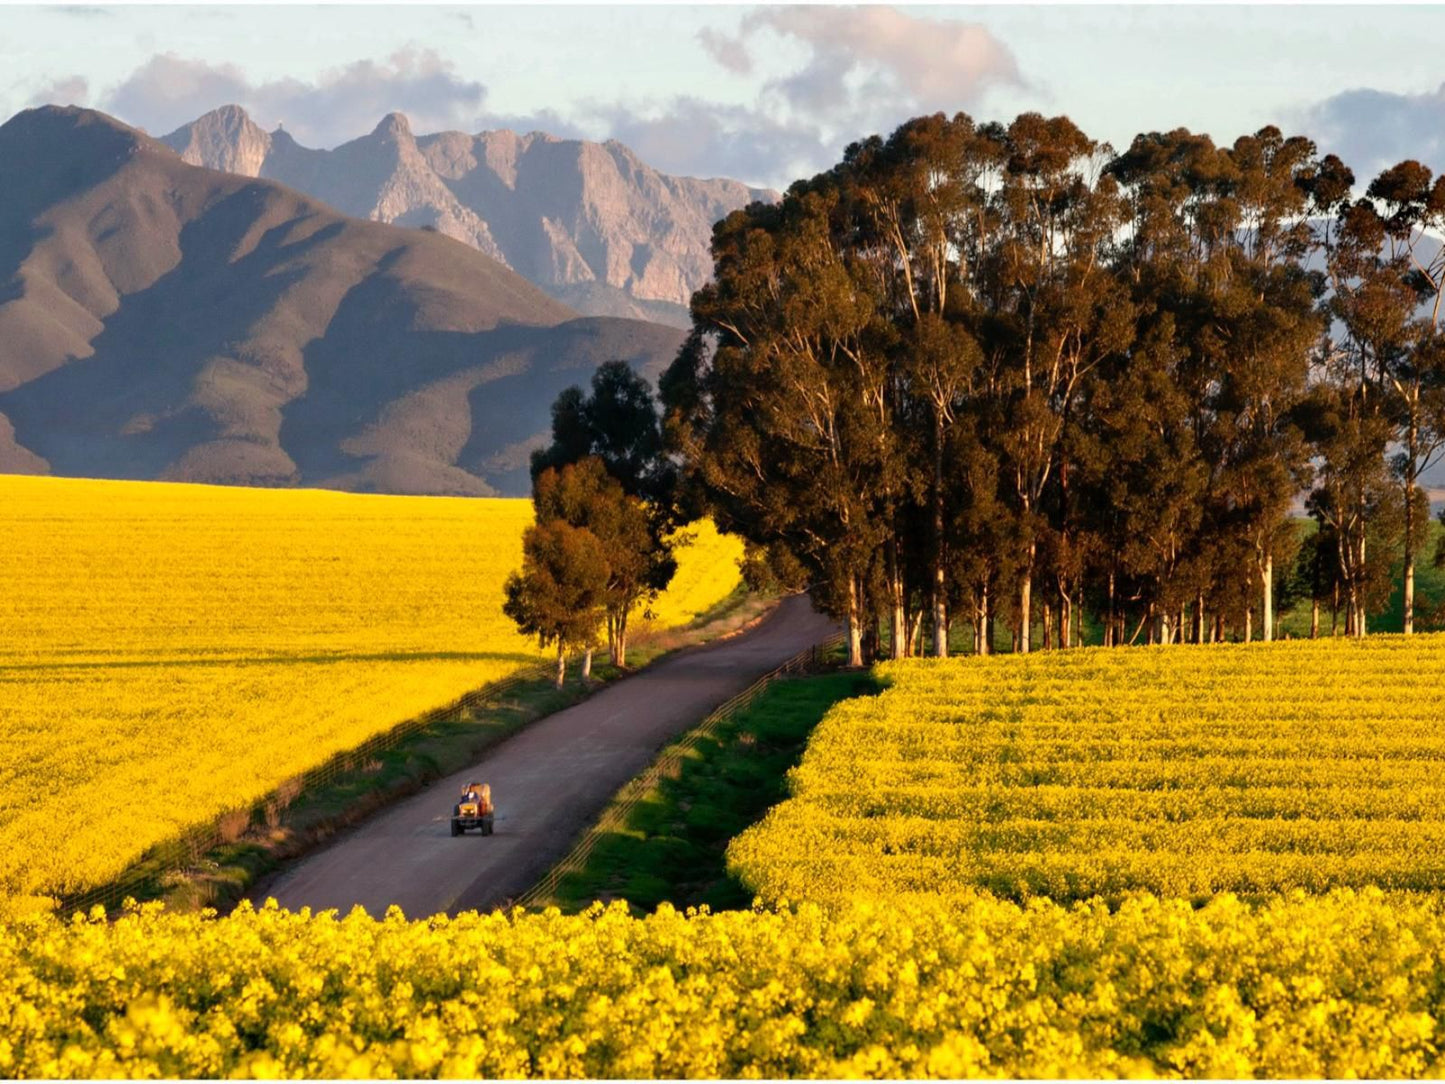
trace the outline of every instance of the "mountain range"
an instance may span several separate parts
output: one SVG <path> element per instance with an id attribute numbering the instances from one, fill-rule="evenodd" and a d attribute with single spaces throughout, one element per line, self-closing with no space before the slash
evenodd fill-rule
<path id="1" fill-rule="evenodd" d="M 499 130 L 470 134 L 452 131 L 416 136 L 404 115 L 390 113 L 367 135 L 327 151 L 303 147 L 282 129 L 266 132 L 236 105 L 210 112 L 161 139 L 191 165 L 279 181 L 352 216 L 414 227 L 429 227 L 487 254 L 584 314 L 638 317 L 686 328 L 690 295 L 711 277 L 710 238 L 714 222 L 754 200 L 777 200 L 778 193 L 723 179 L 704 180 L 670 176 L 653 169 L 616 140 L 600 143 Z"/>
<path id="2" fill-rule="evenodd" d="M 683 333 L 645 320 L 581 315 L 556 295 L 598 289 L 674 303 L 708 270 L 679 238 L 694 237 L 715 204 L 663 205 L 648 219 L 640 191 L 694 191 L 635 162 L 622 148 L 496 133 L 414 139 L 400 117 L 389 117 L 370 137 L 329 152 L 304 150 L 279 133 L 261 133 L 238 111 L 221 111 L 192 125 L 180 151 L 110 117 L 86 109 L 45 107 L 16 114 L 0 133 L 0 471 L 476 495 L 527 491 L 527 453 L 544 438 L 551 399 L 607 359 L 622 358 L 653 378 L 676 352 Z M 503 216 L 502 207 L 553 207 L 570 198 L 573 218 Z M 638 222 L 674 223 L 647 241 Z M 603 210 L 616 205 L 627 213 L 604 229 Z M 601 176 L 628 177 L 635 187 L 618 190 Z M 328 191 L 328 202 L 298 189 L 308 186 Z"/>

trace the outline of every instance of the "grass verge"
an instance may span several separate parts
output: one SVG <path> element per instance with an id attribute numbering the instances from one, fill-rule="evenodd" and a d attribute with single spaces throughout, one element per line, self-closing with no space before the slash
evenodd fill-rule
<path id="1" fill-rule="evenodd" d="M 787 796 L 787 772 L 798 763 L 812 730 L 834 703 L 846 698 L 877 693 L 878 685 L 865 673 L 841 672 L 775 680 L 752 704 L 724 720 L 683 759 L 676 776 L 660 778 L 633 807 L 620 829 L 599 837 L 585 865 L 562 878 L 550 903 L 569 913 L 585 909 L 593 900 L 625 899 L 636 913 L 646 912 L 667 901 L 678 907 L 705 905 L 715 910 L 749 907 L 753 896 L 727 871 L 725 854 L 728 842 Z"/>

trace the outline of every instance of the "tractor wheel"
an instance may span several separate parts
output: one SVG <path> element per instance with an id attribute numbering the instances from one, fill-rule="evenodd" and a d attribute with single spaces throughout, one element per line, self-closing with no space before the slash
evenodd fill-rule
<path id="1" fill-rule="evenodd" d="M 463 834 L 463 830 L 457 820 L 453 819 L 451 822 L 451 835 L 455 837 Z"/>

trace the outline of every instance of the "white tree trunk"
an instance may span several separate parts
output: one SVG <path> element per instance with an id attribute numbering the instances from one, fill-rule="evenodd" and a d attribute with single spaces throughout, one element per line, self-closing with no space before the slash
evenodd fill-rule
<path id="1" fill-rule="evenodd" d="M 859 615 L 859 601 L 855 576 L 849 578 L 849 585 L 847 626 L 848 646 L 848 667 L 857 669 L 862 667 L 862 630 Z"/>
<path id="2" fill-rule="evenodd" d="M 982 591 L 979 610 L 979 634 L 976 646 L 977 654 L 985 656 L 990 655 L 992 651 L 988 586 L 985 582 Z"/>
<path id="3" fill-rule="evenodd" d="M 1026 570 L 1022 576 L 1020 590 L 1020 607 L 1018 649 L 1020 653 L 1028 654 L 1030 650 L 1031 596 L 1032 581 L 1031 572 Z"/>
<path id="4" fill-rule="evenodd" d="M 948 632 L 945 596 L 943 586 L 944 571 L 940 565 L 935 574 L 935 591 L 933 603 L 933 641 L 932 652 L 935 657 L 943 658 L 948 656 Z"/>
<path id="5" fill-rule="evenodd" d="M 1413 620 L 1415 589 L 1415 564 L 1413 552 L 1407 552 L 1405 558 L 1403 592 L 1403 631 L 1405 635 L 1413 635 Z"/>
<path id="6" fill-rule="evenodd" d="M 1266 555 L 1262 570 L 1262 639 L 1266 642 L 1272 641 L 1274 629 L 1273 584 L 1273 562 L 1272 553 Z"/>

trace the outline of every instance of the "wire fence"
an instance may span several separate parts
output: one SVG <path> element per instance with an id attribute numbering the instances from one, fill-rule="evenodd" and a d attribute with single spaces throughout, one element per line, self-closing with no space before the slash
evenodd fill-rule
<path id="1" fill-rule="evenodd" d="M 514 902 L 527 908 L 539 906 L 552 899 L 562 879 L 585 866 L 602 837 L 625 826 L 632 811 L 663 778 L 678 778 L 683 763 L 701 742 L 709 739 L 726 720 L 749 706 L 778 678 L 816 671 L 821 668 L 827 655 L 844 641 L 840 633 L 795 655 L 716 708 L 699 724 L 665 749 L 651 765 L 622 788 L 595 823 L 582 835 L 570 851 L 539 881 Z"/>

